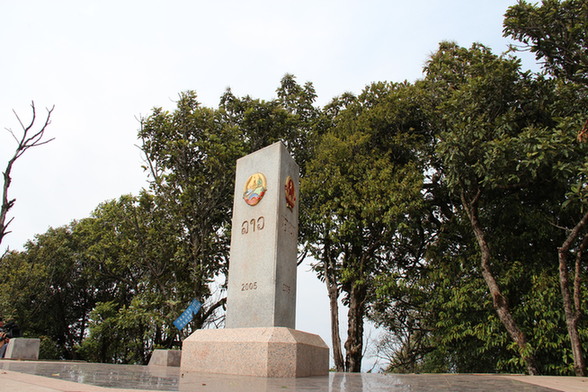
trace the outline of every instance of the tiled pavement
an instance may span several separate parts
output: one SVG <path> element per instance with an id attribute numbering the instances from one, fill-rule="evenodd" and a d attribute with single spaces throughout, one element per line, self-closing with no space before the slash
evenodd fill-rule
<path id="1" fill-rule="evenodd" d="M 261 392 L 280 391 L 371 392 L 427 392 L 431 391 L 448 392 L 506 391 L 543 392 L 563 391 L 570 392 L 588 392 L 588 378 L 564 377 L 542 377 L 494 375 L 459 375 L 447 374 L 413 375 L 353 374 L 332 373 L 327 376 L 292 379 L 278 379 L 220 375 L 192 374 L 182 374 L 179 368 L 98 364 L 75 362 L 14 361 L 0 360 L 0 391 L 39 392 L 124 392 L 153 391 Z"/>

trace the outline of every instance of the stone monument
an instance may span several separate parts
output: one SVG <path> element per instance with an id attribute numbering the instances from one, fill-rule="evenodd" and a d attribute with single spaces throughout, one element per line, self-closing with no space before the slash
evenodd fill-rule
<path id="1" fill-rule="evenodd" d="M 295 330 L 297 245 L 298 227 L 298 167 L 282 143 L 278 142 L 242 158 L 237 161 L 233 211 L 230 259 L 228 283 L 226 328 L 218 330 L 198 330 L 184 341 L 182 353 L 181 371 L 233 374 L 268 377 L 299 377 L 323 375 L 328 373 L 329 351 L 323 340 L 317 335 Z"/>
<path id="2" fill-rule="evenodd" d="M 298 227 L 298 206 L 297 200 L 298 166 L 288 154 L 283 144 L 277 143 L 237 161 L 236 184 L 235 188 L 228 289 L 226 328 L 255 327 L 282 327 L 295 328 L 297 245 Z"/>

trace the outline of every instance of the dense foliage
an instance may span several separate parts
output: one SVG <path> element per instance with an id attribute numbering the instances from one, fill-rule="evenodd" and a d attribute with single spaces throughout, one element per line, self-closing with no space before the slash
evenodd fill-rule
<path id="1" fill-rule="evenodd" d="M 386 331 L 376 348 L 391 372 L 527 372 L 533 374 L 586 375 L 585 355 L 588 348 L 588 324 L 583 316 L 588 305 L 586 249 L 588 245 L 588 99 L 586 77 L 586 34 L 588 22 L 586 2 L 545 0 L 539 6 L 522 1 L 507 10 L 504 33 L 535 53 L 544 66 L 542 73 L 525 72 L 514 55 L 498 55 L 481 43 L 465 48 L 451 42 L 442 42 L 426 63 L 423 79 L 410 83 L 375 82 L 367 86 L 359 95 L 345 94 L 318 108 L 313 84 L 299 85 L 291 74 L 282 79 L 275 99 L 268 101 L 236 96 L 228 89 L 216 108 L 203 107 L 191 90 L 181 94 L 173 111 L 156 108 L 141 123 L 140 135 L 150 186 L 139 194 L 102 203 L 91 216 L 40 235 L 26 244 L 24 252 L 9 252 L 0 261 L 6 275 L 0 285 L 0 312 L 19 321 L 27 335 L 43 337 L 43 358 L 75 358 L 118 363 L 146 363 L 153 348 L 178 346 L 193 329 L 222 325 L 235 159 L 279 140 L 284 143 L 301 166 L 301 256 L 310 254 L 317 276 L 326 284 L 331 308 L 333 357 L 337 371 L 360 371 L 364 352 L 363 323 L 369 317 Z M 193 297 L 204 303 L 203 310 L 181 334 L 171 324 Z M 346 340 L 339 335 L 339 306 L 348 307 Z"/>

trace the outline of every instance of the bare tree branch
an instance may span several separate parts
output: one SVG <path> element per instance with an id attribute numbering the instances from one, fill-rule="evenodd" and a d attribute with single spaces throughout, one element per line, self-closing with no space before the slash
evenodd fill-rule
<path id="1" fill-rule="evenodd" d="M 308 255 L 308 249 L 305 248 L 303 253 L 299 256 L 297 262 L 297 266 L 301 265 L 304 261 L 305 260 L 307 255 Z"/>
<path id="2" fill-rule="evenodd" d="M 13 156 L 8 161 L 5 169 L 2 174 L 3 181 L 2 188 L 2 196 L 0 210 L 0 245 L 5 236 L 10 233 L 8 227 L 14 219 L 14 216 L 8 220 L 8 212 L 14 205 L 16 199 L 10 199 L 8 195 L 10 186 L 12 181 L 11 174 L 14 164 L 25 152 L 31 148 L 40 146 L 51 142 L 54 138 L 44 140 L 45 131 L 50 123 L 51 117 L 54 107 L 47 109 L 47 115 L 44 123 L 38 131 L 32 131 L 37 117 L 36 110 L 34 102 L 31 103 L 32 113 L 32 117 L 29 124 L 25 125 L 17 113 L 13 111 L 22 129 L 22 135 L 19 139 L 11 129 L 7 129 L 17 143 Z"/>

